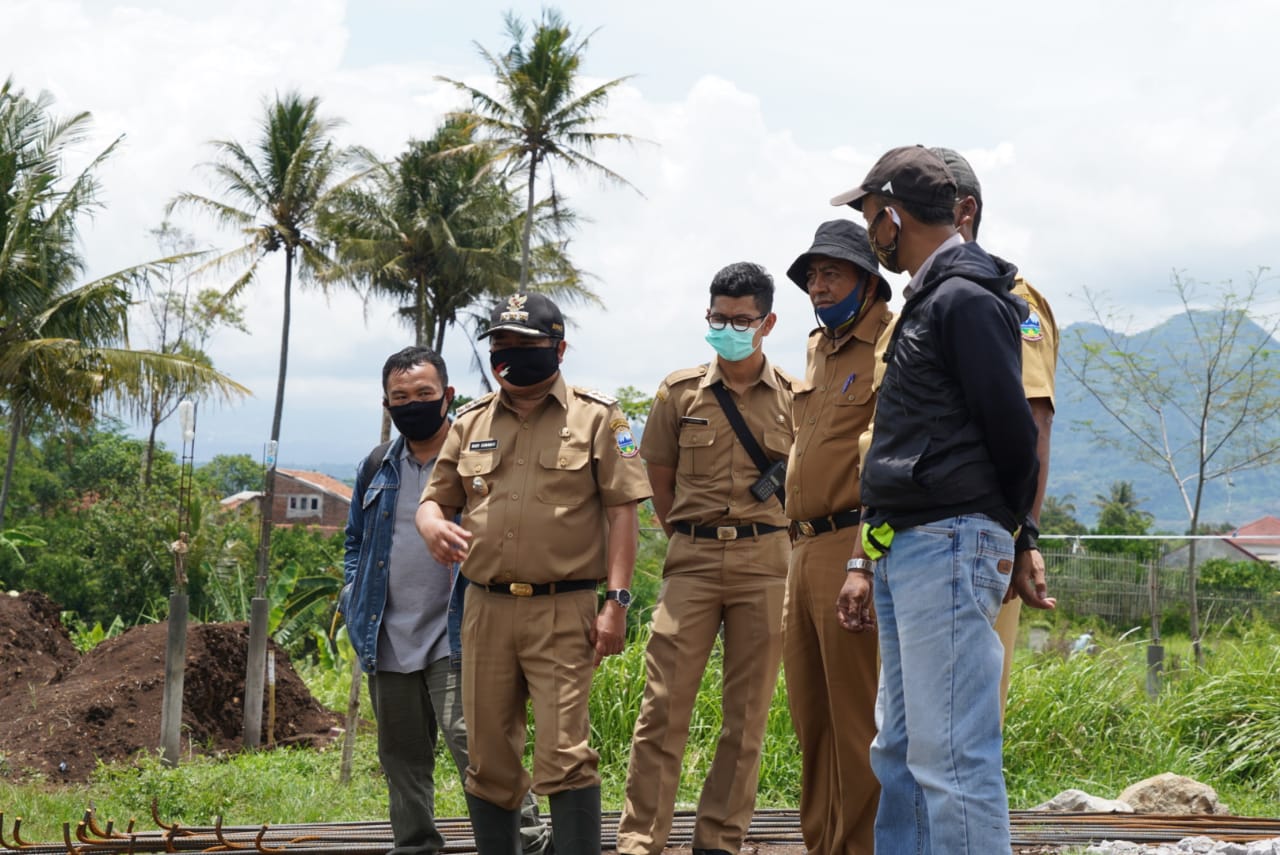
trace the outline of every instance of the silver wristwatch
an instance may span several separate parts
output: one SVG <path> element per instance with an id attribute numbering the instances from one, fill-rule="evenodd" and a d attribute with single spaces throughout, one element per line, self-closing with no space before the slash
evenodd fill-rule
<path id="1" fill-rule="evenodd" d="M 871 560 L 864 558 L 852 558 L 847 561 L 846 568 L 847 572 L 859 572 L 868 575 L 873 575 L 873 571 L 874 564 Z"/>

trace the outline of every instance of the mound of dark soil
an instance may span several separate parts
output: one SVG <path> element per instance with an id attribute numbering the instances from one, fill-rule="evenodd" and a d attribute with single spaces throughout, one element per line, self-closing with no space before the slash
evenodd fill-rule
<path id="1" fill-rule="evenodd" d="M 58 618 L 58 607 L 41 594 L 25 593 L 0 604 L 0 753 L 6 775 L 42 772 L 51 780 L 86 780 L 98 761 L 117 761 L 159 748 L 167 623 L 137 626 L 79 658 Z M 248 627 L 243 623 L 226 624 L 193 624 L 188 628 L 183 710 L 182 753 L 212 753 L 237 750 L 241 744 Z M 282 651 L 271 644 L 276 656 L 275 743 L 315 745 L 327 741 L 339 717 L 314 700 Z M 267 716 L 264 711 L 261 745 L 267 744 Z"/>
<path id="2" fill-rule="evenodd" d="M 0 591 L 0 709 L 10 714 L 12 705 L 21 701 L 21 696 L 29 692 L 28 686 L 57 682 L 76 666 L 80 657 L 61 622 L 59 606 L 42 593 L 28 592 L 12 598 Z"/>

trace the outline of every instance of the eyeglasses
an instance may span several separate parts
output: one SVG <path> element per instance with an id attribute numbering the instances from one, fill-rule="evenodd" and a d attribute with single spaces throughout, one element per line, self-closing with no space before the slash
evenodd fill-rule
<path id="1" fill-rule="evenodd" d="M 752 324 L 767 317 L 767 315 L 751 316 L 737 316 L 729 317 L 719 314 L 714 314 L 708 311 L 706 318 L 709 327 L 714 330 L 723 330 L 728 324 L 733 330 L 741 332 L 746 331 L 751 328 Z"/>

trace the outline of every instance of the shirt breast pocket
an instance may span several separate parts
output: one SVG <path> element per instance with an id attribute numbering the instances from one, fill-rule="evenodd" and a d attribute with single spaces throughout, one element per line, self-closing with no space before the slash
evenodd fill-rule
<path id="1" fill-rule="evenodd" d="M 855 439 L 869 421 L 873 407 L 873 394 L 872 379 L 869 375 L 864 378 L 860 377 L 839 395 L 835 396 L 826 431 L 828 435 L 853 435 Z"/>
<path id="2" fill-rule="evenodd" d="M 679 455 L 677 471 L 686 475 L 703 477 L 713 474 L 714 444 L 717 432 L 713 427 L 684 427 L 678 434 Z"/>
<path id="3" fill-rule="evenodd" d="M 458 474 L 466 493 L 469 506 L 483 502 L 494 490 L 493 476 L 500 462 L 500 454 L 497 449 L 480 452 L 465 452 L 460 455 L 458 463 Z"/>
<path id="4" fill-rule="evenodd" d="M 767 457 L 772 460 L 784 460 L 788 458 L 793 440 L 791 433 L 785 429 L 780 427 L 767 429 L 764 433 L 763 444 Z"/>
<path id="5" fill-rule="evenodd" d="M 544 503 L 559 506 L 578 506 L 598 492 L 592 474 L 589 449 L 565 447 L 544 449 L 538 456 L 539 467 L 536 491 L 537 498 Z"/>

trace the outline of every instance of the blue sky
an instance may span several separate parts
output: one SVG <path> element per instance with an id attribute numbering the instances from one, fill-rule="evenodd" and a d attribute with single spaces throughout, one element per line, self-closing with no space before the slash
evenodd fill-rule
<path id="1" fill-rule="evenodd" d="M 586 221 L 572 244 L 578 263 L 592 273 L 604 310 L 574 309 L 565 373 L 570 382 L 609 391 L 628 384 L 652 391 L 666 372 L 708 359 L 702 319 L 707 283 L 721 265 L 743 259 L 764 263 L 777 277 L 779 323 L 765 348 L 784 368 L 800 374 L 812 312 L 783 272 L 823 220 L 853 213 L 828 207 L 827 198 L 857 182 L 883 150 L 902 144 L 950 145 L 970 157 L 984 185 L 983 244 L 1014 262 L 1047 295 L 1062 323 L 1088 319 L 1082 289 L 1101 291 L 1142 327 L 1170 313 L 1175 303 L 1167 284 L 1173 269 L 1213 284 L 1280 261 L 1280 211 L 1272 197 L 1280 181 L 1280 105 L 1264 68 L 1280 25 L 1280 7 L 1263 1 L 1038 4 L 1000 0 L 982 3 L 676 2 L 598 2 L 560 3 L 566 18 L 594 34 L 585 71 L 593 80 L 635 75 L 614 97 L 600 129 L 630 132 L 652 144 L 599 149 L 599 158 L 632 181 L 644 195 L 561 172 L 556 181 Z M 123 148 L 101 172 L 105 208 L 83 231 L 91 273 L 102 274 L 158 254 L 147 236 L 175 192 L 212 190 L 195 165 L 208 158 L 210 138 L 249 139 L 264 96 L 293 87 L 321 97 L 326 113 L 346 119 L 340 137 L 393 157 L 411 136 L 426 137 L 459 99 L 433 79 L 439 73 L 488 85 L 473 43 L 503 47 L 502 11 L 537 16 L 537 4 L 416 0 L 240 0 L 113 3 L 106 0 L 0 0 L 8 74 L 29 91 L 49 89 L 62 112 L 92 111 L 99 146 L 124 133 Z M 378 439 L 381 361 L 409 340 L 388 305 L 306 291 L 296 300 L 280 460 L 293 463 L 353 462 Z M 247 403 L 202 411 L 195 455 L 259 452 L 269 432 L 279 334 L 280 267 L 267 263 L 245 306 L 252 335 L 221 334 L 210 347 L 218 367 L 255 390 Z M 479 386 L 462 333 L 453 332 L 444 348 L 460 392 L 473 395 Z M 235 237 L 185 215 L 176 222 L 213 246 L 231 246 Z"/>

